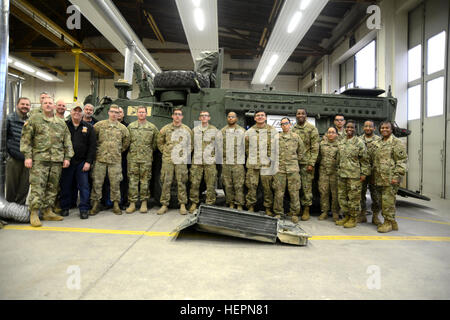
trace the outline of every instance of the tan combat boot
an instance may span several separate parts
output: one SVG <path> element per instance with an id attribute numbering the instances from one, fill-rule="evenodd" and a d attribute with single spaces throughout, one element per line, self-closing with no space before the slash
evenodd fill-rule
<path id="1" fill-rule="evenodd" d="M 119 204 L 119 201 L 114 201 L 113 208 L 113 210 L 112 210 L 114 214 L 119 215 L 123 214 L 122 213 L 122 209 L 121 211 Z"/>
<path id="2" fill-rule="evenodd" d="M 143 214 L 147 213 L 148 210 L 147 205 L 147 201 L 145 200 L 141 202 L 140 213 L 145 213 Z"/>
<path id="3" fill-rule="evenodd" d="M 159 215 L 165 214 L 168 210 L 168 207 L 165 205 L 163 205 L 157 212 L 158 216 Z"/>
<path id="4" fill-rule="evenodd" d="M 136 209 L 135 204 L 134 202 L 130 202 L 130 204 L 128 208 L 126 209 L 126 213 L 129 214 L 133 213 L 133 211 L 134 213 Z"/>
<path id="5" fill-rule="evenodd" d="M 64 219 L 63 217 L 58 215 L 54 213 L 50 207 L 48 208 L 47 208 L 43 211 L 43 215 L 42 220 L 47 221 L 61 221 Z"/>
<path id="6" fill-rule="evenodd" d="M 339 226 L 343 226 L 350 218 L 350 215 L 346 214 L 343 215 L 345 216 L 341 219 L 337 221 L 336 222 L 335 224 Z"/>
<path id="7" fill-rule="evenodd" d="M 352 214 L 347 221 L 347 222 L 344 223 L 343 227 L 346 228 L 352 228 L 356 227 L 357 223 L 357 216 L 356 214 Z"/>
<path id="8" fill-rule="evenodd" d="M 275 215 L 272 213 L 270 208 L 266 208 L 265 213 L 267 214 L 265 215 L 271 216 Z"/>
<path id="9" fill-rule="evenodd" d="M 377 227 L 381 225 L 382 224 L 379 218 L 379 214 L 374 212 L 372 218 L 372 224 L 376 225 Z"/>
<path id="10" fill-rule="evenodd" d="M 310 216 L 309 209 L 309 207 L 304 207 L 303 213 L 301 219 L 302 221 L 306 221 L 309 220 Z"/>
<path id="11" fill-rule="evenodd" d="M 192 203 L 192 204 L 189 210 L 189 213 L 193 214 L 196 209 L 197 209 L 197 205 L 196 203 Z"/>
<path id="12" fill-rule="evenodd" d="M 299 219 L 297 215 L 292 215 L 291 220 L 293 223 L 298 223 Z"/>
<path id="13" fill-rule="evenodd" d="M 41 227 L 42 225 L 42 223 L 40 222 L 38 210 L 31 210 L 30 215 L 30 223 L 32 227 Z"/>
<path id="14" fill-rule="evenodd" d="M 235 204 L 231 203 L 229 204 L 229 208 L 234 209 L 234 205 Z"/>
<path id="15" fill-rule="evenodd" d="M 335 222 L 339 220 L 339 214 L 337 212 L 333 212 L 332 215 L 332 217 Z"/>
<path id="16" fill-rule="evenodd" d="M 89 211 L 89 215 L 95 215 L 100 212 L 99 205 L 99 201 L 94 201 L 92 207 L 93 208 Z"/>
<path id="17" fill-rule="evenodd" d="M 185 215 L 187 214 L 187 210 L 186 209 L 185 204 L 180 204 L 180 213 L 181 215 Z"/>
<path id="18" fill-rule="evenodd" d="M 397 221 L 393 220 L 391 222 L 392 226 L 392 230 L 394 231 L 398 231 L 399 230 L 398 227 Z"/>
<path id="19" fill-rule="evenodd" d="M 367 210 L 360 210 L 362 211 L 358 214 L 357 219 L 357 223 L 363 223 L 367 222 L 366 211 Z"/>
<path id="20" fill-rule="evenodd" d="M 319 217 L 318 219 L 321 220 L 326 220 L 328 218 L 328 214 L 327 212 L 323 212 Z"/>
<path id="21" fill-rule="evenodd" d="M 385 219 L 384 223 L 382 225 L 378 226 L 377 231 L 381 233 L 385 233 L 389 232 L 393 230 L 391 221 Z"/>
<path id="22" fill-rule="evenodd" d="M 253 206 L 249 206 L 248 208 L 248 212 L 254 212 L 254 207 Z"/>
<path id="23" fill-rule="evenodd" d="M 242 205 L 238 205 L 237 207 L 237 211 L 238 210 L 242 211 L 243 209 Z"/>

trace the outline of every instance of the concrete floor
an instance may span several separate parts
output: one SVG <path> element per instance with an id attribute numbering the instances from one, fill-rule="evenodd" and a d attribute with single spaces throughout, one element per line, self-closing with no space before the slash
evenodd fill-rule
<path id="1" fill-rule="evenodd" d="M 147 214 L 134 213 L 117 216 L 108 210 L 86 220 L 79 219 L 77 210 L 71 210 L 70 216 L 59 222 L 44 222 L 44 228 L 33 229 L 24 224 L 10 224 L 0 232 L 0 299 L 262 299 L 450 299 L 450 200 L 434 199 L 430 202 L 398 197 L 397 212 L 400 231 L 386 234 L 377 233 L 375 227 L 367 223 L 352 229 L 337 228 L 331 220 L 318 221 L 316 215 L 309 221 L 301 223 L 301 227 L 313 237 L 305 248 L 282 244 L 269 244 L 248 240 L 190 231 L 183 233 L 175 240 L 168 234 L 185 219 L 175 209 L 162 216 L 156 216 L 157 206 Z"/>

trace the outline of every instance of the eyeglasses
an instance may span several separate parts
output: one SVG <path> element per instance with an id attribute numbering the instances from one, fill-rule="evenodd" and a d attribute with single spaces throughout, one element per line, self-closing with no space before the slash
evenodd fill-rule
<path id="1" fill-rule="evenodd" d="M 236 118 L 236 116 L 227 116 L 227 118 Z"/>
<path id="2" fill-rule="evenodd" d="M 289 122 L 283 122 L 285 123 L 279 123 L 283 126 L 284 125 L 287 125 L 291 123 Z"/>
<path id="3" fill-rule="evenodd" d="M 182 113 L 175 113 L 172 115 L 177 116 L 182 116 Z"/>
<path id="4" fill-rule="evenodd" d="M 200 114 L 200 117 L 209 117 L 209 114 Z"/>

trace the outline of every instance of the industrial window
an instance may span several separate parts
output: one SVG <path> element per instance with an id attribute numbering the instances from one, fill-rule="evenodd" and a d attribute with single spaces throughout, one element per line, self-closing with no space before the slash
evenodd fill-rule
<path id="1" fill-rule="evenodd" d="M 421 67 L 422 63 L 421 59 L 422 53 L 422 46 L 419 44 L 413 48 L 408 51 L 408 82 L 418 79 L 421 77 Z"/>
<path id="2" fill-rule="evenodd" d="M 356 52 L 355 59 L 355 86 L 361 88 L 375 88 L 376 76 L 376 53 L 375 40 L 371 42 L 357 53 Z"/>
<path id="3" fill-rule="evenodd" d="M 416 86 L 408 88 L 408 99 L 407 103 L 408 109 L 408 120 L 413 120 L 420 119 L 421 103 L 421 85 L 416 85 Z"/>
<path id="4" fill-rule="evenodd" d="M 342 92 L 349 88 L 353 88 L 354 78 L 354 56 L 353 56 L 340 65 L 340 92 Z"/>
<path id="5" fill-rule="evenodd" d="M 427 74 L 429 75 L 433 73 L 444 69 L 445 65 L 445 53 L 446 45 L 445 47 L 446 38 L 446 34 L 444 30 L 442 32 L 428 39 L 427 48 L 428 48 L 427 53 Z"/>
<path id="6" fill-rule="evenodd" d="M 441 77 L 434 79 L 427 82 L 427 117 L 439 116 L 443 114 L 444 104 L 444 77 Z"/>

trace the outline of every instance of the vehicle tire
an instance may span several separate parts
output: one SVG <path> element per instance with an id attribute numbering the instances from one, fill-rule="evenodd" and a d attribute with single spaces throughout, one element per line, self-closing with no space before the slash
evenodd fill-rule
<path id="1" fill-rule="evenodd" d="M 154 86 L 157 88 L 199 88 L 210 88 L 210 81 L 209 77 L 204 76 L 200 73 L 193 71 L 189 71 L 177 70 L 175 71 L 164 71 L 157 74 L 154 79 Z"/>

